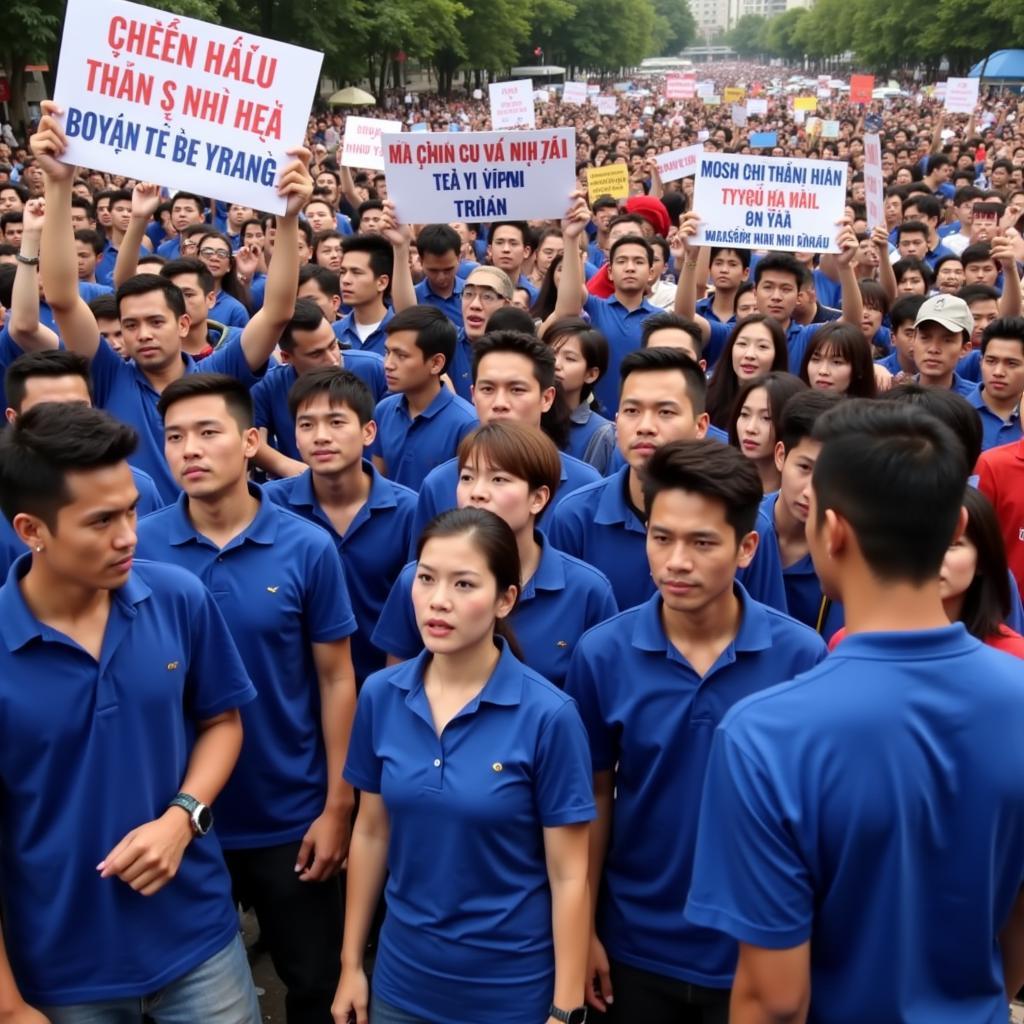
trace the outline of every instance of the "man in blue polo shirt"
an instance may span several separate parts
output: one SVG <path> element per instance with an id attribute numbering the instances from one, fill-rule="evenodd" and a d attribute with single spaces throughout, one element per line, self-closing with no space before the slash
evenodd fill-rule
<path id="1" fill-rule="evenodd" d="M 1024 318 L 998 318 L 983 331 L 981 345 L 981 382 L 968 398 L 980 417 L 983 430 L 983 450 L 1012 443 L 1022 436 L 1020 409 L 1024 386 Z"/>
<path id="2" fill-rule="evenodd" d="M 415 285 L 416 302 L 433 306 L 441 310 L 458 329 L 463 326 L 461 297 L 464 284 L 458 273 L 460 262 L 461 241 L 457 232 L 447 224 L 428 224 L 422 228 L 416 238 L 416 246 L 424 276 L 423 280 Z"/>
<path id="3" fill-rule="evenodd" d="M 480 424 L 507 419 L 544 429 L 546 417 L 557 399 L 555 383 L 555 360 L 553 350 L 534 336 L 520 332 L 503 330 L 486 333 L 475 345 L 473 352 L 473 402 Z M 417 538 L 424 527 L 438 513 L 456 507 L 459 471 L 456 457 L 433 469 L 425 478 L 419 492 L 414 534 Z M 542 523 L 550 523 L 549 511 L 568 494 L 582 486 L 600 481 L 600 476 L 594 468 L 560 450 L 562 470 L 558 496 L 545 510 Z M 483 271 L 495 273 L 494 268 L 479 268 L 473 276 Z"/>
<path id="4" fill-rule="evenodd" d="M 243 742 L 239 710 L 255 693 L 214 599 L 192 576 L 172 567 L 134 561 L 137 492 L 127 461 L 137 439 L 133 429 L 83 404 L 41 404 L 0 433 L 0 493 L 3 512 L 28 550 L 14 565 L 0 593 L 0 895 L 4 910 L 0 956 L 0 1003 L 5 1019 L 32 1024 L 115 1020 L 133 1024 L 202 1020 L 223 1024 L 256 1024 L 260 1015 L 231 897 L 230 882 L 209 809 L 231 773 Z"/>
<path id="5" fill-rule="evenodd" d="M 733 703 L 815 665 L 827 654 L 822 639 L 784 614 L 758 603 L 734 580 L 738 571 L 749 565 L 760 542 L 755 527 L 762 490 L 756 470 L 737 450 L 706 439 L 672 442 L 658 449 L 647 462 L 642 497 L 648 522 L 645 563 L 658 591 L 643 604 L 592 629 L 581 638 L 571 663 L 565 689 L 576 699 L 590 738 L 598 816 L 591 844 L 591 893 L 596 905 L 596 929 L 588 971 L 588 1002 L 607 1013 L 610 1024 L 676 1024 L 680 1021 L 725 1024 L 736 951 L 733 942 L 706 929 L 689 926 L 679 913 L 680 897 L 689 887 L 704 770 L 714 730 Z"/>
<path id="6" fill-rule="evenodd" d="M 352 637 L 352 656 L 357 685 L 385 665 L 385 652 L 372 645 L 370 638 L 413 541 L 412 527 L 417 494 L 379 474 L 363 454 L 375 437 L 374 401 L 364 383 L 342 368 L 328 368 L 301 375 L 288 396 L 296 425 L 296 444 L 309 469 L 301 475 L 270 482 L 263 491 L 269 499 L 326 529 L 341 556 L 358 630 Z"/>
<path id="7" fill-rule="evenodd" d="M 47 254 L 42 266 L 43 285 L 67 347 L 91 360 L 95 403 L 138 429 L 141 443 L 133 462 L 152 476 L 164 501 L 173 501 L 180 490 L 163 457 L 163 429 L 156 406 L 162 391 L 171 382 L 198 369 L 199 365 L 182 352 L 182 341 L 188 334 L 189 322 L 180 288 L 158 275 L 138 275 L 120 286 L 117 295 L 123 340 L 131 358 L 123 361 L 100 336 L 93 313 L 78 294 L 76 262 L 71 239 L 70 200 L 75 168 L 59 160 L 67 147 L 66 135 L 53 113 L 57 108 L 47 100 L 43 118 L 30 143 L 46 175 L 47 213 L 41 242 Z M 269 272 L 264 305 L 244 329 L 239 340 L 229 342 L 201 362 L 203 372 L 227 372 L 250 387 L 262 372 L 293 312 L 298 261 L 297 214 L 312 188 L 306 150 L 297 150 L 298 156 L 282 173 L 277 190 L 287 201 L 287 213 L 277 218 L 276 253 Z"/>
<path id="8" fill-rule="evenodd" d="M 940 294 L 928 298 L 919 309 L 915 322 L 914 361 L 918 371 L 916 379 L 922 386 L 951 389 L 967 397 L 974 392 L 976 385 L 957 374 L 958 363 L 971 352 L 971 335 L 975 324 L 967 302 L 956 296 Z"/>
<path id="9" fill-rule="evenodd" d="M 344 239 L 340 276 L 342 304 L 351 311 L 339 322 L 336 333 L 343 346 L 358 350 L 371 351 L 383 356 L 385 328 L 393 313 L 387 304 L 390 292 L 394 258 L 390 244 L 380 236 L 357 234 Z"/>
<path id="10" fill-rule="evenodd" d="M 645 295 L 654 261 L 653 249 L 640 234 L 623 236 L 614 242 L 609 254 L 608 269 L 614 292 L 608 300 L 589 294 L 581 306 L 594 327 L 604 333 L 609 345 L 608 370 L 595 386 L 594 391 L 605 410 L 612 414 L 618 407 L 618 369 L 624 357 L 640 347 L 643 321 L 662 311 L 646 300 Z M 579 251 L 579 239 L 584 233 L 591 214 L 585 200 L 578 193 L 562 227 L 566 250 L 553 317 L 576 316 L 581 312 L 580 298 L 584 293 L 582 261 Z"/>
<path id="11" fill-rule="evenodd" d="M 255 461 L 256 465 L 276 477 L 294 476 L 305 471 L 295 442 L 294 419 L 289 409 L 288 396 L 291 388 L 299 377 L 310 370 L 341 366 L 362 379 L 377 400 L 388 394 L 382 357 L 375 352 L 341 348 L 319 305 L 312 298 L 298 298 L 295 303 L 293 316 L 280 336 L 279 349 L 282 365 L 270 369 L 252 389 L 257 427 L 263 441 Z"/>
<path id="12" fill-rule="evenodd" d="M 388 387 L 392 394 L 377 404 L 375 416 L 377 427 L 374 461 L 378 469 L 391 479 L 414 490 L 419 490 L 425 477 L 433 468 L 455 456 L 460 441 L 479 424 L 474 407 L 443 385 L 442 379 L 455 353 L 456 329 L 440 310 L 431 306 L 422 305 L 409 308 L 396 315 L 388 324 L 384 366 Z"/>
<path id="13" fill-rule="evenodd" d="M 616 420 L 616 444 L 626 464 L 611 475 L 562 498 L 549 519 L 548 532 L 554 546 L 601 569 L 611 582 L 619 608 L 630 608 L 648 599 L 654 593 L 655 583 L 645 568 L 645 519 L 642 496 L 642 476 L 653 453 L 670 441 L 704 438 L 709 421 L 705 410 L 706 381 L 703 372 L 690 356 L 678 348 L 649 347 L 627 355 L 620 366 L 621 400 Z M 758 547 L 750 563 L 742 568 L 738 578 L 756 599 L 785 611 L 785 595 L 777 552 L 769 546 Z"/>
<path id="14" fill-rule="evenodd" d="M 220 833 L 238 900 L 254 909 L 277 972 L 287 986 L 286 1005 L 288 1024 L 311 1024 L 327 1020 L 339 970 L 342 915 L 341 893 L 337 876 L 346 857 L 354 798 L 341 776 L 356 700 L 349 638 L 356 629 L 338 553 L 325 531 L 275 504 L 247 481 L 247 465 L 259 443 L 249 393 L 241 382 L 222 374 L 196 374 L 176 380 L 161 395 L 168 462 L 185 492 L 175 503 L 139 523 L 139 552 L 192 571 L 206 584 L 224 615 L 260 696 L 242 715 L 248 741 L 219 803 Z"/>
<path id="15" fill-rule="evenodd" d="M 717 730 L 708 765 L 687 916 L 692 923 L 724 932 L 740 943 L 732 1000 L 733 1020 L 957 1022 L 1005 1022 L 1008 1002 L 1024 980 L 1024 759 L 1020 661 L 984 645 L 945 616 L 938 577 L 946 550 L 966 526 L 962 500 L 969 468 L 953 432 L 919 408 L 850 398 L 821 419 L 814 430 L 823 447 L 815 465 L 808 532 L 812 556 L 827 593 L 844 603 L 848 634 L 824 664 L 735 706 Z"/>

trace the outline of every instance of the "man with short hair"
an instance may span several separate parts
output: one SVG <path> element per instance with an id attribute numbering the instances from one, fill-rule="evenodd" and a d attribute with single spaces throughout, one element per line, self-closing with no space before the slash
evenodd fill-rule
<path id="1" fill-rule="evenodd" d="M 524 267 L 533 251 L 533 237 L 528 224 L 523 221 L 499 221 L 491 224 L 488 237 L 487 258 L 490 264 L 502 270 L 517 287 L 525 288 L 530 294 L 531 302 L 536 301 L 538 290 L 524 273 Z"/>
<path id="2" fill-rule="evenodd" d="M 342 303 L 352 310 L 339 323 L 337 333 L 340 342 L 346 347 L 383 355 L 387 323 L 395 313 L 385 304 L 389 296 L 394 267 L 394 257 L 390 243 L 378 234 L 370 235 L 359 234 L 344 239 L 340 273 Z"/>
<path id="3" fill-rule="evenodd" d="M 455 230 L 445 224 L 429 224 L 422 227 L 416 238 L 416 247 L 425 278 L 415 285 L 416 302 L 433 306 L 441 310 L 458 329 L 463 327 L 461 295 L 465 282 L 458 276 L 461 241 Z M 396 253 L 396 270 L 399 258 Z"/>
<path id="4" fill-rule="evenodd" d="M 189 332 L 182 342 L 182 350 L 196 360 L 203 360 L 225 344 L 241 336 L 241 328 L 225 325 L 208 316 L 215 303 L 215 282 L 207 267 L 200 260 L 192 258 L 180 258 L 176 260 L 170 260 L 160 268 L 159 274 L 179 287 L 182 293 L 189 320 Z"/>
<path id="5" fill-rule="evenodd" d="M 974 392 L 974 385 L 956 372 L 960 360 L 970 353 L 974 322 L 967 304 L 956 296 L 938 295 L 930 298 L 922 304 L 915 321 L 914 362 L 918 370 L 916 380 L 924 386 L 952 389 L 966 397 Z"/>
<path id="6" fill-rule="evenodd" d="M 177 235 L 163 243 L 156 250 L 157 254 L 167 259 L 174 259 L 182 255 L 180 248 L 180 237 L 185 228 L 203 224 L 205 220 L 205 201 L 195 194 L 179 190 L 172 198 L 170 220 Z"/>
<path id="7" fill-rule="evenodd" d="M 750 267 L 751 250 L 714 247 L 710 250 L 709 276 L 714 287 L 714 294 L 701 299 L 696 303 L 696 312 L 710 321 L 734 324 L 736 320 L 735 311 L 735 298 L 740 285 L 747 280 Z"/>
<path id="8" fill-rule="evenodd" d="M 1022 436 L 1020 407 L 1024 388 L 1024 318 L 998 318 L 985 328 L 981 341 L 981 382 L 973 392 L 966 397 L 977 410 L 983 427 L 983 450 L 1013 443 Z"/>

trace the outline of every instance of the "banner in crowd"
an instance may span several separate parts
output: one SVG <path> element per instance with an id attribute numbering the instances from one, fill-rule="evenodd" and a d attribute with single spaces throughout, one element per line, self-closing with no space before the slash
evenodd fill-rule
<path id="1" fill-rule="evenodd" d="M 794 110 L 800 111 L 811 112 L 816 111 L 818 103 L 816 97 L 796 97 L 794 100 Z"/>
<path id="2" fill-rule="evenodd" d="M 383 170 L 384 164 L 380 140 L 382 133 L 396 133 L 402 131 L 402 123 L 398 121 L 348 116 L 345 122 L 345 131 L 340 164 L 343 166 Z"/>
<path id="3" fill-rule="evenodd" d="M 615 116 L 617 112 L 617 98 L 614 96 L 603 96 L 599 95 L 593 98 L 597 113 L 601 116 Z"/>
<path id="4" fill-rule="evenodd" d="M 867 217 L 868 230 L 880 225 L 885 226 L 884 207 L 884 181 L 882 169 L 880 135 L 867 132 L 864 136 L 864 149 L 865 159 L 864 166 L 865 198 Z"/>
<path id="5" fill-rule="evenodd" d="M 69 142 L 65 162 L 236 202 L 276 214 L 284 211 L 287 202 L 276 193 L 279 174 L 290 159 L 286 152 L 302 143 L 323 60 L 321 53 L 119 0 L 68 0 L 54 98 L 63 111 L 63 126 Z"/>
<path id="6" fill-rule="evenodd" d="M 394 133 L 381 136 L 389 195 L 404 223 L 491 222 L 497 220 L 558 219 L 565 216 L 575 184 L 575 132 L 571 127 L 524 132 L 468 132 L 455 141 L 446 133 L 404 134 Z"/>
<path id="7" fill-rule="evenodd" d="M 749 116 L 766 116 L 768 112 L 768 99 L 749 98 L 746 103 L 747 111 Z"/>
<path id="8" fill-rule="evenodd" d="M 613 198 L 627 198 L 629 194 L 629 166 L 621 162 L 597 167 L 588 167 L 586 171 L 588 196 L 591 203 L 602 195 L 607 195 Z"/>
<path id="9" fill-rule="evenodd" d="M 737 104 L 745 98 L 746 92 L 745 88 L 739 87 L 726 87 L 721 94 L 723 102 L 728 105 Z"/>
<path id="10" fill-rule="evenodd" d="M 513 129 L 534 129 L 536 124 L 532 81 L 526 79 L 489 84 L 489 89 L 492 129 L 498 131 Z"/>
<path id="11" fill-rule="evenodd" d="M 946 80 L 945 99 L 945 108 L 948 112 L 955 113 L 972 114 L 978 101 L 980 78 L 950 78 Z"/>
<path id="12" fill-rule="evenodd" d="M 770 132 L 759 132 L 751 133 L 748 139 L 749 145 L 753 148 L 773 148 L 777 145 L 778 135 L 774 130 Z"/>
<path id="13" fill-rule="evenodd" d="M 851 76 L 849 97 L 851 103 L 868 105 L 872 102 L 875 79 L 873 75 L 860 74 Z"/>
<path id="14" fill-rule="evenodd" d="M 584 82 L 566 82 L 563 89 L 562 100 L 566 103 L 577 105 L 582 105 L 586 104 L 588 97 L 587 84 Z"/>
<path id="15" fill-rule="evenodd" d="M 704 151 L 703 145 L 699 143 L 690 146 L 677 149 L 667 153 L 656 154 L 654 158 L 661 180 L 666 183 L 690 176 L 695 175 L 698 162 Z"/>
<path id="16" fill-rule="evenodd" d="M 733 124 L 737 127 L 743 128 L 747 126 L 748 120 L 747 106 L 741 103 L 734 103 L 731 107 L 731 119 Z"/>
<path id="17" fill-rule="evenodd" d="M 692 98 L 696 89 L 695 76 L 685 77 L 681 74 L 668 74 L 665 80 L 665 97 L 669 100 L 682 100 Z"/>
<path id="18" fill-rule="evenodd" d="M 847 165 L 836 161 L 787 159 L 729 154 L 705 153 L 700 160 L 694 186 L 693 209 L 701 216 L 701 225 L 695 242 L 702 245 L 786 251 L 838 252 L 835 242 L 835 224 L 843 217 L 845 208 Z"/>

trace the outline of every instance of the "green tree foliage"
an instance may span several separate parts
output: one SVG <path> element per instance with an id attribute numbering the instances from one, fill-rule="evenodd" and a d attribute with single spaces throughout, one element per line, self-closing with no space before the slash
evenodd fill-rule
<path id="1" fill-rule="evenodd" d="M 654 45 L 655 55 L 664 56 L 675 56 L 692 43 L 696 36 L 696 23 L 686 0 L 654 0 L 655 17 L 654 30 Z"/>
<path id="2" fill-rule="evenodd" d="M 749 14 L 739 18 L 733 28 L 725 37 L 725 43 L 730 46 L 742 57 L 750 57 L 765 52 L 763 39 L 768 21 L 764 16 Z"/>

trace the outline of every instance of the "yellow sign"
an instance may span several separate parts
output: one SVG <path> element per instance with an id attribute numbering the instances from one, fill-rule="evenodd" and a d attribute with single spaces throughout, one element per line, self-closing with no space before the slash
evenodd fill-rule
<path id="1" fill-rule="evenodd" d="M 747 91 L 741 87 L 726 87 L 723 91 L 722 97 L 723 101 L 726 105 L 737 103 L 744 99 Z"/>
<path id="2" fill-rule="evenodd" d="M 794 110 L 801 110 L 809 112 L 817 110 L 818 100 L 814 97 L 796 97 L 794 100 Z"/>
<path id="3" fill-rule="evenodd" d="M 588 195 L 591 203 L 599 197 L 606 195 L 615 198 L 629 198 L 629 169 L 627 164 L 617 163 L 598 167 L 587 168 L 587 183 Z"/>

